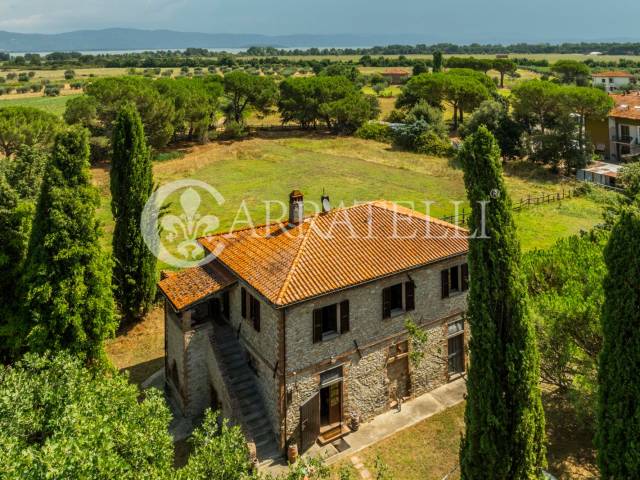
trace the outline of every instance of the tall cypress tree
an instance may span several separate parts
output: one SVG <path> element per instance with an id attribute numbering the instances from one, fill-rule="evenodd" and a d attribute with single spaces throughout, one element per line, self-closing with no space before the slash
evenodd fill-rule
<path id="1" fill-rule="evenodd" d="M 493 135 L 484 127 L 480 127 L 476 133 L 467 138 L 460 152 L 468 198 L 472 206 L 469 232 L 476 232 L 476 238 L 470 238 L 468 260 L 471 283 L 468 300 L 468 320 L 471 332 L 469 347 L 470 357 L 467 385 L 467 402 L 465 414 L 466 431 L 461 443 L 460 459 L 462 479 L 528 479 L 541 477 L 541 469 L 545 464 L 544 419 L 539 382 L 539 358 L 532 324 L 527 317 L 526 290 L 520 270 L 520 247 L 511 211 L 511 203 L 504 184 L 499 149 Z M 485 226 L 486 238 L 481 238 L 483 218 Z M 483 217 L 483 208 L 480 202 L 487 202 Z"/>
<path id="2" fill-rule="evenodd" d="M 441 52 L 436 50 L 433 54 L 433 65 L 432 69 L 433 73 L 441 72 L 443 67 L 443 56 Z"/>
<path id="3" fill-rule="evenodd" d="M 29 331 L 27 339 L 28 347 L 36 351 L 67 349 L 94 359 L 103 356 L 102 341 L 115 330 L 110 277 L 110 262 L 108 256 L 103 253 L 100 246 L 101 229 L 95 215 L 99 202 L 98 192 L 91 184 L 89 168 L 89 154 L 88 131 L 75 128 L 57 134 L 50 161 L 47 165 L 33 223 L 21 289 L 24 294 L 24 317 Z"/>
<path id="4" fill-rule="evenodd" d="M 153 178 L 150 152 L 146 142 L 142 123 L 139 113 L 133 105 L 126 105 L 119 111 L 116 121 L 113 139 L 113 153 L 111 169 L 111 208 L 116 223 L 113 238 L 113 253 L 115 261 L 113 272 L 113 279 L 116 303 L 124 320 L 128 322 L 139 319 L 146 314 L 154 299 L 156 288 L 156 258 L 144 243 L 141 230 L 141 215 L 145 205 L 153 191 Z"/>
<path id="5" fill-rule="evenodd" d="M 640 258 L 637 253 L 640 246 L 640 213 L 630 208 L 621 213 L 618 223 L 614 227 L 604 252 L 605 261 L 608 269 L 604 282 L 605 300 L 602 312 L 603 346 L 599 360 L 599 398 L 596 442 L 598 449 L 598 462 L 602 479 L 640 479 Z"/>

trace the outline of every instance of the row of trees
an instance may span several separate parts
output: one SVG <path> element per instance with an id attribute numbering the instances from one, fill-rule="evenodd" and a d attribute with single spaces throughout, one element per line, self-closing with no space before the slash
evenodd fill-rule
<path id="1" fill-rule="evenodd" d="M 0 259 L 3 286 L 1 290 L 0 349 L 4 362 L 17 357 L 24 351 L 68 350 L 89 359 L 102 360 L 102 341 L 115 332 L 118 322 L 114 312 L 114 300 L 123 318 L 129 321 L 142 318 L 155 298 L 156 260 L 143 243 L 140 226 L 140 215 L 153 187 L 150 156 L 139 115 L 133 106 L 127 105 L 121 109 L 115 122 L 111 176 L 112 209 L 115 222 L 113 241 L 113 258 L 103 252 L 100 241 L 101 229 L 95 213 L 100 203 L 98 191 L 91 183 L 89 168 L 89 143 L 87 130 L 81 127 L 65 128 L 57 133 L 50 152 L 44 142 L 20 145 L 15 155 L 4 158 L 0 172 L 0 222 L 3 226 Z"/>
<path id="2" fill-rule="evenodd" d="M 234 124 L 243 127 L 250 112 L 265 115 L 275 111 L 276 106 L 280 108 L 284 122 L 295 122 L 305 127 L 322 122 L 329 128 L 338 132 L 352 132 L 367 120 L 377 116 L 378 110 L 376 99 L 363 95 L 352 81 L 339 75 L 345 72 L 339 69 L 334 76 L 331 71 L 317 77 L 287 79 L 280 86 L 271 78 L 238 71 L 230 72 L 223 77 L 213 76 L 193 78 L 165 78 L 154 80 L 138 77 L 105 78 L 89 83 L 85 88 L 86 95 L 69 100 L 64 119 L 70 124 L 79 124 L 90 129 L 94 138 L 111 138 L 116 116 L 122 105 L 129 103 L 134 104 L 140 113 L 149 144 L 155 148 L 161 148 L 171 142 L 182 138 L 205 141 L 210 130 L 217 126 L 217 117 L 222 111 L 228 124 Z"/>
<path id="3" fill-rule="evenodd" d="M 469 69 L 450 69 L 445 73 L 441 72 L 430 74 L 421 74 L 413 77 L 408 81 L 396 102 L 396 108 L 410 109 L 422 100 L 433 106 L 443 109 L 443 102 L 448 102 L 453 108 L 453 126 L 455 130 L 464 119 L 464 111 L 469 112 L 475 109 L 484 101 L 492 97 L 496 92 L 496 87 L 489 77 L 482 73 Z"/>

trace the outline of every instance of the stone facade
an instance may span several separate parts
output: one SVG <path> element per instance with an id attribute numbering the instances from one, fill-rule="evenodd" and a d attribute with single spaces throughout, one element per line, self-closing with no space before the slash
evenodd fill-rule
<path id="1" fill-rule="evenodd" d="M 275 308 L 241 280 L 229 290 L 230 317 L 227 321 L 239 335 L 239 340 L 256 372 L 256 380 L 274 431 L 279 434 L 281 449 L 289 442 L 300 441 L 300 406 L 319 392 L 322 372 L 342 365 L 342 418 L 346 425 L 350 412 L 357 412 L 363 422 L 391 408 L 391 396 L 388 367 L 396 345 L 408 340 L 405 322 L 410 318 L 429 335 L 420 364 L 409 363 L 409 397 L 416 397 L 448 382 L 447 349 L 447 329 L 449 322 L 460 319 L 466 307 L 466 292 L 453 294 L 448 298 L 442 298 L 441 271 L 467 261 L 464 255 L 384 278 L 280 309 Z M 188 413 L 193 414 L 210 403 L 209 384 L 214 385 L 225 414 L 234 410 L 225 402 L 232 402 L 223 386 L 216 386 L 224 382 L 211 350 L 211 343 L 203 341 L 212 333 L 204 327 L 189 328 L 188 313 L 176 314 L 167 307 L 166 324 L 167 376 L 169 390 L 181 400 L 181 406 Z M 313 339 L 313 313 L 315 309 L 345 301 L 349 301 L 349 331 L 315 343 Z M 408 312 L 400 312 L 383 320 L 382 289 L 410 281 L 415 285 L 415 310 Z M 260 301 L 260 332 L 256 331 L 250 321 L 241 318 L 241 287 Z M 179 385 L 172 384 L 173 368 L 178 371 Z"/>

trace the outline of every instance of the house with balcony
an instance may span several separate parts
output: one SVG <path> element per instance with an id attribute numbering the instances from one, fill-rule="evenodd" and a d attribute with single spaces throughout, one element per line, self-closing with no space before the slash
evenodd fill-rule
<path id="1" fill-rule="evenodd" d="M 606 120 L 588 120 L 586 125 L 587 133 L 595 148 L 596 153 L 600 154 L 603 159 L 616 163 L 629 161 L 640 154 L 640 92 L 631 92 L 627 94 L 610 94 L 616 105 L 610 112 Z"/>
<path id="2" fill-rule="evenodd" d="M 303 452 L 317 442 L 324 444 L 349 434 L 354 417 L 363 423 L 411 398 L 415 398 L 459 377 L 465 372 L 467 329 L 465 314 L 469 276 L 466 260 L 468 249 L 467 230 L 389 202 L 379 201 L 332 209 L 326 196 L 322 198 L 323 211 L 306 216 L 302 192 L 292 191 L 289 197 L 289 215 L 287 220 L 198 239 L 206 251 L 218 253 L 211 263 L 165 275 L 158 285 L 165 299 L 165 372 L 167 392 L 186 416 L 199 416 L 208 406 L 219 410 L 244 430 L 251 451 L 261 460 L 280 455 L 288 445 L 295 444 Z M 414 342 L 407 331 L 408 320 L 427 333 L 427 342 Z M 422 350 L 421 360 L 409 356 L 414 348 Z"/>
<path id="3" fill-rule="evenodd" d="M 592 86 L 602 88 L 607 92 L 614 92 L 629 86 L 629 85 L 635 77 L 631 74 L 624 71 L 604 71 L 606 72 L 592 73 Z"/>

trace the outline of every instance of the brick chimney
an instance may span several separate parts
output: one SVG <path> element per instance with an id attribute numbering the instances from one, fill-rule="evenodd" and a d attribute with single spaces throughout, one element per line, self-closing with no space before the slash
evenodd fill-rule
<path id="1" fill-rule="evenodd" d="M 289 224 L 296 225 L 302 222 L 304 217 L 304 207 L 303 194 L 298 190 L 293 190 L 289 196 Z"/>

